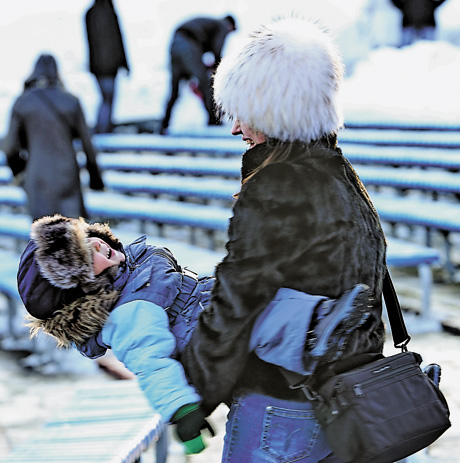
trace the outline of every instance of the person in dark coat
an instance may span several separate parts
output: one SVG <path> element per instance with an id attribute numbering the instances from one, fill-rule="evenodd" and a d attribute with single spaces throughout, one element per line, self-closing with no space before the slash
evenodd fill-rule
<path id="1" fill-rule="evenodd" d="M 181 80 L 193 80 L 196 85 L 196 92 L 200 94 L 209 117 L 208 125 L 218 125 L 220 121 L 215 114 L 213 103 L 210 73 L 220 63 L 222 49 L 227 35 L 232 31 L 236 30 L 236 23 L 234 18 L 230 15 L 220 19 L 201 17 L 195 18 L 184 23 L 177 28 L 173 36 L 170 48 L 171 82 L 170 95 L 162 122 L 160 133 L 164 134 L 169 125 L 172 109 L 179 95 L 179 85 Z M 214 64 L 208 67 L 203 61 L 203 55 L 210 51 L 214 56 Z"/>
<path id="2" fill-rule="evenodd" d="M 210 303 L 201 313 L 195 331 L 180 357 L 188 377 L 203 397 L 202 407 L 208 415 L 222 402 L 230 404 L 222 461 L 227 463 L 268 461 L 337 462 L 313 413 L 312 402 L 298 389 L 291 389 L 279 368 L 262 360 L 248 349 L 251 331 L 257 318 L 281 287 L 334 298 L 360 283 L 367 285 L 373 295 L 370 310 L 372 317 L 345 351 L 344 355 L 382 351 L 385 333 L 381 317 L 383 280 L 386 273 L 386 241 L 378 215 L 360 179 L 337 145 L 337 135 L 344 122 L 339 102 L 339 90 L 344 71 L 340 55 L 327 33 L 318 24 L 298 18 L 277 19 L 253 32 L 237 54 L 223 58 L 214 76 L 214 96 L 218 108 L 235 122 L 231 133 L 242 137 L 249 147 L 242 159 L 242 186 L 235 203 L 229 226 L 226 257 L 216 267 L 216 278 Z"/>
<path id="3" fill-rule="evenodd" d="M 95 77 L 99 86 L 102 100 L 99 108 L 95 133 L 107 133 L 112 132 L 114 125 L 112 119 L 112 113 L 115 94 L 116 77 L 119 69 L 124 68 L 129 74 L 129 68 L 122 36 L 117 15 L 111 0 L 96 0 L 86 13 L 85 20 L 89 54 L 89 70 Z"/>
<path id="4" fill-rule="evenodd" d="M 38 59 L 31 75 L 25 82 L 23 92 L 13 104 L 10 126 L 3 147 L 9 164 L 15 177 L 23 177 L 21 181 L 28 198 L 28 210 L 33 220 L 49 214 L 61 213 L 71 217 L 88 217 L 83 199 L 80 178 L 80 170 L 73 143 L 74 139 L 80 139 L 86 156 L 86 165 L 90 178 L 90 189 L 103 190 L 104 184 L 97 163 L 95 152 L 79 99 L 65 90 L 59 75 L 56 60 L 52 55 L 42 54 Z"/>
<path id="5" fill-rule="evenodd" d="M 435 17 L 435 10 L 446 0 L 392 0 L 392 3 L 403 13 L 402 22 L 402 46 L 413 44 L 416 40 L 434 40 L 436 24 Z"/>

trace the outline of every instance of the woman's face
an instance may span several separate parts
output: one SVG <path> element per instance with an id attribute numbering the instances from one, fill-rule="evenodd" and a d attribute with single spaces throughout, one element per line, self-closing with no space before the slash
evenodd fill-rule
<path id="1" fill-rule="evenodd" d="M 92 252 L 93 262 L 93 267 L 95 275 L 99 275 L 102 271 L 112 266 L 117 265 L 125 261 L 125 256 L 122 252 L 112 249 L 106 242 L 99 238 L 94 237 L 90 237 L 88 240 L 90 244 Z"/>
<path id="2" fill-rule="evenodd" d="M 247 124 L 240 122 L 239 119 L 236 119 L 231 130 L 232 135 L 236 136 L 238 135 L 242 135 L 242 140 L 248 144 L 250 149 L 257 145 L 265 142 L 266 140 L 265 136 L 263 133 L 250 128 Z"/>

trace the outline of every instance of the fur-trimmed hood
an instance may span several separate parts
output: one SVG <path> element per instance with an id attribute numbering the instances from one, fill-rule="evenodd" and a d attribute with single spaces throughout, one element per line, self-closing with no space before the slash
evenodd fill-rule
<path id="1" fill-rule="evenodd" d="M 340 54 L 326 31 L 316 23 L 299 18 L 292 17 L 285 19 L 279 19 L 253 32 L 241 50 L 237 53 L 223 58 L 214 77 L 214 96 L 217 107 L 230 118 L 236 118 L 270 137 L 284 141 L 300 140 L 308 143 L 331 134 L 336 134 L 343 124 L 343 118 L 339 100 L 339 88 L 343 75 L 343 66 Z"/>
<path id="2" fill-rule="evenodd" d="M 121 244 L 106 224 L 89 224 L 82 219 L 67 218 L 57 214 L 53 216 L 44 217 L 34 222 L 31 228 L 31 239 L 36 245 L 34 256 L 39 266 L 41 274 L 54 286 L 63 289 L 75 288 L 80 285 L 86 292 L 97 290 L 104 284 L 94 273 L 91 247 L 88 240 L 89 237 L 99 237 L 118 250 Z"/>
<path id="3" fill-rule="evenodd" d="M 26 316 L 26 324 L 29 328 L 31 337 L 38 335 L 40 330 L 56 339 L 58 347 L 68 348 L 73 344 L 79 346 L 83 344 L 92 336 L 97 334 L 103 327 L 111 311 L 119 296 L 118 290 L 101 290 L 95 294 L 86 295 L 65 306 L 53 313 L 53 316 L 45 320 L 37 318 L 28 313 Z"/>
<path id="4" fill-rule="evenodd" d="M 46 333 L 56 338 L 60 346 L 68 346 L 74 343 L 78 345 L 101 329 L 120 293 L 114 287 L 115 279 L 120 269 L 119 265 L 110 267 L 97 276 L 94 274 L 91 249 L 88 237 L 100 237 L 115 250 L 123 250 L 122 245 L 106 224 L 88 224 L 82 219 L 75 219 L 56 215 L 42 218 L 32 223 L 31 238 L 21 257 L 18 272 L 18 290 L 28 313 L 27 320 L 33 336 L 41 329 Z"/>

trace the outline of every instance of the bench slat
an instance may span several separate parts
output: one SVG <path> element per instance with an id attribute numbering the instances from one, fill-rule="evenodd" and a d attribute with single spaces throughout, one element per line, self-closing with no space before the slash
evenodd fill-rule
<path id="1" fill-rule="evenodd" d="M 103 383 L 79 389 L 70 403 L 44 426 L 34 437 L 11 451 L 8 456 L 0 461 L 4 463 L 35 462 L 44 462 L 63 463 L 70 462 L 133 463 L 155 442 L 162 437 L 164 425 L 159 415 L 153 411 L 135 380 L 116 383 Z M 133 401 L 138 405 L 133 408 Z M 94 396 L 94 391 L 100 392 Z"/>

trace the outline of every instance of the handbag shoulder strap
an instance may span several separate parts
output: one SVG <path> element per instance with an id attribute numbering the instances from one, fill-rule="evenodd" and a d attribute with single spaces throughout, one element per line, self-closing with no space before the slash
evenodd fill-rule
<path id="1" fill-rule="evenodd" d="M 407 331 L 398 299 L 388 268 L 386 270 L 386 274 L 383 281 L 383 295 L 384 297 L 390 325 L 394 344 L 395 347 L 405 350 L 411 338 Z"/>
<path id="2" fill-rule="evenodd" d="M 48 108 L 58 121 L 60 125 L 66 132 L 70 130 L 69 123 L 65 114 L 61 113 L 56 106 L 52 100 L 46 96 L 43 92 L 39 90 L 34 93 Z M 64 126 L 63 119 L 66 123 Z"/>

